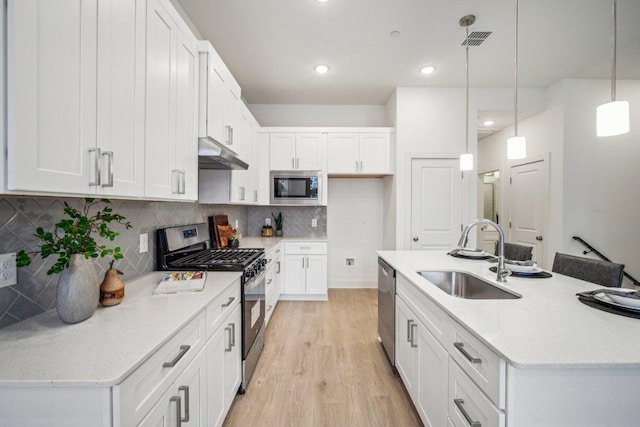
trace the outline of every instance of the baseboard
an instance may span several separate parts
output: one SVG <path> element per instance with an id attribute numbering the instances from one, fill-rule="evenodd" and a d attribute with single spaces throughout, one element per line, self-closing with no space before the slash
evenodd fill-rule
<path id="1" fill-rule="evenodd" d="M 331 280 L 328 283 L 328 288 L 357 289 L 363 288 L 361 289 L 377 288 L 377 281 L 348 280 Z"/>

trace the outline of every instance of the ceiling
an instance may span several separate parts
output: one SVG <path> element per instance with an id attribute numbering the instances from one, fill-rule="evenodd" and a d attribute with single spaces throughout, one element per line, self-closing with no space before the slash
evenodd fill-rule
<path id="1" fill-rule="evenodd" d="M 250 104 L 321 104 L 380 105 L 385 103 L 395 87 L 465 87 L 464 29 L 458 25 L 459 18 L 469 13 L 477 16 L 471 31 L 491 31 L 489 38 L 480 46 L 470 48 L 470 87 L 513 87 L 515 0 L 329 0 L 325 4 L 314 0 L 177 0 L 205 39 L 210 40 L 242 88 L 243 98 Z M 547 87 L 564 78 L 611 78 L 611 0 L 520 0 L 519 87 Z M 618 78 L 640 78 L 640 0 L 618 0 Z M 317 75 L 312 68 L 321 62 L 332 67 L 327 74 Z M 425 65 L 433 65 L 437 70 L 430 75 L 421 75 L 418 70 Z M 400 34 L 392 38 L 392 31 Z"/>

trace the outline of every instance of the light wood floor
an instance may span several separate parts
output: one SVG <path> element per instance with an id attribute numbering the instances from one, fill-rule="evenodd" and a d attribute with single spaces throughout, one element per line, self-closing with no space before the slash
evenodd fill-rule
<path id="1" fill-rule="evenodd" d="M 377 289 L 329 289 L 329 302 L 302 302 L 280 301 L 268 325 L 265 347 L 245 395 L 238 395 L 223 426 L 268 426 L 272 427 L 341 426 L 422 426 L 421 422 L 402 385 L 400 378 L 394 375 L 377 337 Z"/>

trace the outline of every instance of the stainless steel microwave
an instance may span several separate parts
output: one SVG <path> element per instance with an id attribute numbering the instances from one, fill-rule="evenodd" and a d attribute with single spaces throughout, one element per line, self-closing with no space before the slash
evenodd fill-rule
<path id="1" fill-rule="evenodd" d="M 313 171 L 271 171 L 270 176 L 270 200 L 271 204 L 295 205 L 320 205 L 322 198 L 322 172 L 315 170 Z"/>

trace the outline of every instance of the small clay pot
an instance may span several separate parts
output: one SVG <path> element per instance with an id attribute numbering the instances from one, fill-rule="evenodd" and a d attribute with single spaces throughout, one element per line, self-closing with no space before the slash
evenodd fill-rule
<path id="1" fill-rule="evenodd" d="M 118 304 L 124 299 L 124 283 L 120 280 L 118 269 L 111 268 L 106 271 L 104 279 L 100 287 L 100 304 L 103 306 L 113 306 Z"/>

